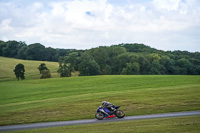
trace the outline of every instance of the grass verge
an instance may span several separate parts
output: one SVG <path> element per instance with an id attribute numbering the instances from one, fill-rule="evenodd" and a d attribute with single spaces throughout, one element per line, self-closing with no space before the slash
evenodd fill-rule
<path id="1" fill-rule="evenodd" d="M 142 120 L 132 121 L 120 122 L 116 122 L 96 124 L 85 125 L 65 126 L 61 127 L 45 128 L 41 129 L 27 130 L 15 131 L 13 132 L 12 133 L 56 133 L 54 132 L 63 133 L 103 133 L 101 132 L 111 133 L 160 133 L 199 133 L 200 129 L 200 114 L 196 116 L 179 117 L 175 118 L 162 118 L 158 119 Z"/>

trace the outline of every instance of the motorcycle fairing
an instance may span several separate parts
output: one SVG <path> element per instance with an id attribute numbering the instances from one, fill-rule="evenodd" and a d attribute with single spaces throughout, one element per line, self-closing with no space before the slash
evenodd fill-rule
<path id="1" fill-rule="evenodd" d="M 105 118 L 111 118 L 115 116 L 116 115 L 111 114 L 110 110 L 106 108 L 104 108 L 100 106 L 97 110 L 97 112 L 103 112 L 105 116 Z M 115 109 L 117 109 L 121 106 L 116 106 Z"/>

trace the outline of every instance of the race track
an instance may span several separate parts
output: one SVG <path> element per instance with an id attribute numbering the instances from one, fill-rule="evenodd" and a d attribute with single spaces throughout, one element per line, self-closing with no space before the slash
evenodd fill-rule
<path id="1" fill-rule="evenodd" d="M 121 119 L 115 118 L 109 118 L 102 120 L 90 119 L 86 120 L 82 120 L 66 121 L 56 122 L 38 123 L 34 124 L 16 125 L 4 126 L 0 126 L 0 131 L 6 131 L 19 130 L 30 129 L 43 128 L 59 126 L 77 125 L 84 124 L 102 123 L 109 122 L 126 121 L 134 120 L 145 119 L 165 118 L 172 117 L 178 117 L 187 116 L 196 115 L 200 115 L 200 111 L 189 111 L 187 112 L 181 112 L 171 113 L 157 114 L 147 115 L 131 116 L 127 116 Z"/>

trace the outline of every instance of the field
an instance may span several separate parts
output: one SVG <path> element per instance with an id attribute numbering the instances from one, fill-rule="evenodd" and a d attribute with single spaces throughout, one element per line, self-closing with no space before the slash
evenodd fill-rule
<path id="1" fill-rule="evenodd" d="M 94 119 L 94 115 L 98 106 L 100 106 L 103 100 L 109 101 L 117 105 L 121 105 L 121 109 L 124 110 L 127 116 L 134 115 L 152 114 L 161 113 L 187 111 L 200 110 L 200 76 L 170 75 L 115 75 L 93 76 L 76 76 L 68 78 L 59 78 L 56 72 L 59 64 L 55 62 L 45 62 L 55 77 L 56 78 L 44 79 L 39 79 L 40 76 L 37 68 L 41 62 L 33 61 L 26 61 L 0 57 L 0 106 L 0 126 L 5 125 L 22 124 L 42 122 L 59 121 L 85 119 Z M 152 128 L 160 123 L 157 127 L 159 133 L 164 128 L 173 127 L 176 122 L 181 124 L 185 122 L 188 126 L 187 130 L 181 129 L 176 130 L 186 131 L 191 128 L 193 128 L 195 124 L 199 124 L 199 116 L 194 116 L 196 117 L 170 118 L 162 122 L 163 119 L 126 122 L 122 122 L 114 124 L 110 123 L 106 124 L 98 124 L 75 126 L 52 128 L 52 131 L 57 130 L 62 133 L 65 129 L 70 130 L 79 129 L 80 131 L 87 126 L 92 130 L 90 131 L 99 132 L 95 130 L 102 126 L 106 128 L 110 127 L 114 128 L 115 126 L 120 127 L 120 125 L 129 127 L 133 124 L 139 125 L 134 129 L 127 129 L 127 132 L 131 132 L 131 130 L 136 130 L 144 132 Z M 12 71 L 17 63 L 24 63 L 26 70 L 26 75 L 27 79 L 22 81 L 17 81 L 14 76 Z M 143 122 L 150 125 L 141 130 Z M 120 131 L 117 127 L 115 130 L 109 132 Z M 44 132 L 51 132 L 49 130 L 44 129 Z M 191 123 L 187 123 L 188 119 Z"/>
<path id="2" fill-rule="evenodd" d="M 37 69 L 41 63 L 45 63 L 47 67 L 48 67 L 51 72 L 52 77 L 59 77 L 59 74 L 57 73 L 58 67 L 59 66 L 58 62 L 54 62 L 40 61 L 35 61 L 25 60 L 15 59 L 11 58 L 3 57 L 0 56 L 0 81 L 11 80 L 16 80 L 15 75 L 13 71 L 14 70 L 16 65 L 20 63 L 22 63 L 25 67 L 25 78 L 28 79 L 38 79 L 40 78 L 40 74 L 38 69 Z"/>
<path id="3" fill-rule="evenodd" d="M 42 122 L 70 120 L 85 119 L 89 119 L 93 118 L 96 110 L 103 100 L 109 101 L 117 105 L 121 105 L 121 109 L 125 111 L 127 115 L 134 115 L 151 114 L 169 112 L 187 111 L 200 109 L 200 76 L 154 76 L 143 76 L 139 75 L 135 76 L 118 76 L 97 76 L 62 78 L 40 79 L 35 80 L 13 81 L 0 82 L 0 111 L 1 109 L 0 118 L 0 125 L 18 124 Z"/>

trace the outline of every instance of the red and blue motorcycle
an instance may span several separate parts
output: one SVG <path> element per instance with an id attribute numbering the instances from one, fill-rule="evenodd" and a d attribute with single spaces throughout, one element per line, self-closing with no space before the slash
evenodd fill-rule
<path id="1" fill-rule="evenodd" d="M 101 120 L 105 118 L 110 118 L 114 117 L 123 118 L 125 115 L 124 111 L 120 110 L 117 109 L 120 107 L 120 106 L 113 107 L 117 110 L 113 111 L 110 111 L 109 109 L 101 107 L 102 106 L 99 106 L 95 115 L 95 117 L 99 120 Z"/>

